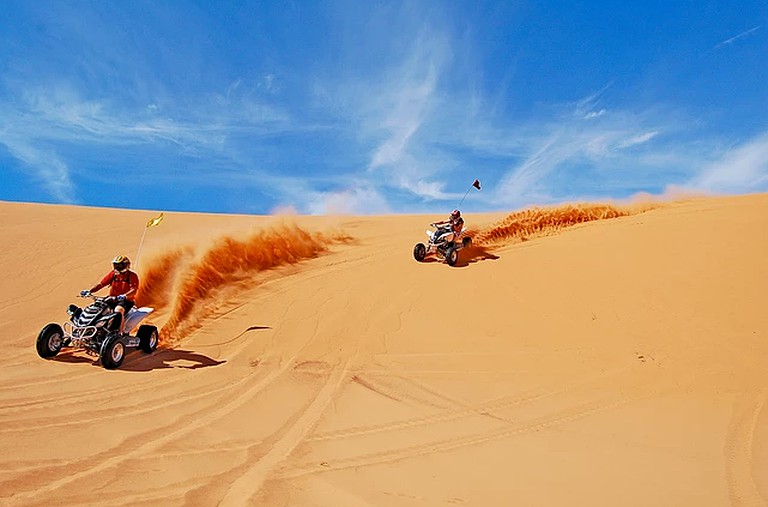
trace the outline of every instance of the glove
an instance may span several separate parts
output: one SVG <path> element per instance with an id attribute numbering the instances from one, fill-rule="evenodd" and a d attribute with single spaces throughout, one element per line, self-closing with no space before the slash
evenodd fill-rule
<path id="1" fill-rule="evenodd" d="M 82 297 L 86 297 L 91 295 L 91 294 L 90 290 L 81 290 L 80 292 L 80 296 Z"/>
<path id="2" fill-rule="evenodd" d="M 126 300 L 126 296 L 121 294 L 116 297 L 117 302 L 124 302 Z"/>

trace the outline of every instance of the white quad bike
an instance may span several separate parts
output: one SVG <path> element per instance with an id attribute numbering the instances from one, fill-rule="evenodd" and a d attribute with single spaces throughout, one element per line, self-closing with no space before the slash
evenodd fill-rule
<path id="1" fill-rule="evenodd" d="M 449 266 L 453 266 L 457 263 L 460 249 L 471 247 L 472 243 L 471 237 L 463 236 L 467 228 L 463 228 L 460 232 L 454 236 L 451 241 L 447 241 L 450 237 L 452 233 L 450 224 L 440 225 L 433 223 L 429 225 L 436 230 L 426 230 L 426 234 L 429 238 L 427 244 L 417 243 L 413 249 L 413 255 L 416 261 L 422 262 L 429 255 L 435 254 L 442 258 Z"/>
<path id="2" fill-rule="evenodd" d="M 127 348 L 139 348 L 147 354 L 152 353 L 158 346 L 158 329 L 151 325 L 141 325 L 134 336 L 129 333 L 147 316 L 155 310 L 149 307 L 133 308 L 126 313 L 124 330 L 126 334 L 119 334 L 120 314 L 114 311 L 114 298 L 89 295 L 93 302 L 84 308 L 70 303 L 67 312 L 71 318 L 62 324 L 51 323 L 44 326 L 37 337 L 36 348 L 40 357 L 49 359 L 57 355 L 64 346 L 85 350 L 88 354 L 98 356 L 103 367 L 107 369 L 116 369 L 123 363 Z"/>

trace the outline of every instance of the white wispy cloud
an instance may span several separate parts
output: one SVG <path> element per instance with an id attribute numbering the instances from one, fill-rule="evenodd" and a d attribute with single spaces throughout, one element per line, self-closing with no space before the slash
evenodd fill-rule
<path id="1" fill-rule="evenodd" d="M 728 45 L 732 44 L 737 40 L 745 38 L 749 36 L 758 30 L 762 27 L 762 25 L 758 25 L 735 36 L 729 38 L 715 45 L 713 49 L 716 49 Z"/>
<path id="2" fill-rule="evenodd" d="M 599 90 L 591 94 L 576 101 L 571 106 L 577 116 L 587 117 L 590 111 L 594 110 L 599 102 L 602 96 L 613 86 L 613 82 L 609 82 Z M 603 115 L 603 111 L 599 111 L 597 116 Z"/>
<path id="3" fill-rule="evenodd" d="M 597 118 L 606 114 L 607 110 L 605 108 L 595 111 L 591 111 L 585 114 L 583 118 L 587 120 Z"/>
<path id="4" fill-rule="evenodd" d="M 271 106 L 261 104 L 238 92 L 244 85 L 235 83 L 222 95 L 211 95 L 209 101 L 199 100 L 197 109 L 187 109 L 181 113 L 177 108 L 161 107 L 154 103 L 134 109 L 113 100 L 86 98 L 73 87 L 61 83 L 47 87 L 30 87 L 18 93 L 18 100 L 0 103 L 0 117 L 4 119 L 0 133 L 0 144 L 5 145 L 10 154 L 22 162 L 27 170 L 36 175 L 49 195 L 57 201 L 69 203 L 76 202 L 77 182 L 71 175 L 61 150 L 72 147 L 99 146 L 107 149 L 134 145 L 161 148 L 167 144 L 175 145 L 178 153 L 208 158 L 231 158 L 232 154 L 226 152 L 225 142 L 232 136 L 259 135 L 263 133 L 288 132 L 302 128 L 292 125 L 287 116 Z"/>
<path id="5" fill-rule="evenodd" d="M 441 73 L 448 62 L 450 52 L 444 37 L 429 28 L 424 28 L 420 36 L 414 41 L 406 59 L 387 71 L 387 77 L 382 81 L 388 84 L 386 88 L 373 92 L 364 89 L 362 93 L 368 96 L 363 114 L 367 117 L 363 122 L 369 129 L 364 135 L 377 138 L 377 131 L 383 130 L 385 134 L 372 151 L 368 165 L 368 173 L 383 172 L 385 181 L 422 197 L 433 199 L 442 196 L 443 183 L 427 180 L 437 169 L 433 162 L 425 163 L 420 152 L 420 142 L 413 142 L 437 105 L 437 88 Z"/>
<path id="6" fill-rule="evenodd" d="M 687 186 L 695 189 L 726 193 L 735 192 L 748 192 L 763 191 L 768 189 L 768 132 L 765 132 L 725 152 L 715 161 L 705 166 L 697 176 L 688 182 Z"/>
<path id="7" fill-rule="evenodd" d="M 8 127 L 33 139 L 52 140 L 77 143 L 82 142 L 102 144 L 122 144 L 138 142 L 150 142 L 154 139 L 174 142 L 181 145 L 196 144 L 208 144 L 217 130 L 222 130 L 220 125 L 207 125 L 176 121 L 167 117 L 157 116 L 146 118 L 145 112 L 137 113 L 114 106 L 104 101 L 83 98 L 73 89 L 62 86 L 53 86 L 49 89 L 28 89 L 23 92 L 21 106 L 14 108 L 7 105 L 2 106 L 3 115 L 14 120 Z"/>
<path id="8" fill-rule="evenodd" d="M 522 164 L 515 168 L 502 178 L 495 191 L 497 201 L 505 201 L 511 203 L 517 203 L 529 193 L 534 191 L 538 182 L 551 172 L 561 163 L 573 155 L 574 147 L 570 142 L 563 143 L 560 135 L 556 135 L 549 139 L 523 162 Z"/>
<path id="9" fill-rule="evenodd" d="M 386 198 L 379 191 L 365 183 L 361 183 L 350 188 L 338 191 L 326 192 L 315 192 L 311 191 L 305 194 L 305 202 L 299 206 L 309 214 L 326 215 L 334 215 L 345 214 L 354 215 L 377 214 L 387 214 L 392 212 Z"/>
<path id="10" fill-rule="evenodd" d="M 649 168 L 664 165 L 652 161 L 651 157 L 661 152 L 653 151 L 640 153 L 627 149 L 635 146 L 651 144 L 659 135 L 662 128 L 647 128 L 662 122 L 660 118 L 647 112 L 639 113 L 616 110 L 610 115 L 601 114 L 591 117 L 594 121 L 584 122 L 585 117 L 582 112 L 587 105 L 594 106 L 594 95 L 586 99 L 574 102 L 572 112 L 566 110 L 553 118 L 530 119 L 506 133 L 510 137 L 515 137 L 515 130 L 528 132 L 527 152 L 523 152 L 520 162 L 513 165 L 499 181 L 491 197 L 497 206 L 513 206 L 539 199 L 545 199 L 552 193 L 568 192 L 568 184 L 556 176 L 559 171 L 580 167 L 593 171 L 610 173 L 614 168 L 618 169 L 633 165 L 639 168 Z M 570 173 L 567 179 L 574 183 L 580 180 L 578 174 Z"/>
<path id="11" fill-rule="evenodd" d="M 0 144 L 5 145 L 11 155 L 22 161 L 27 169 L 32 172 L 43 188 L 60 203 L 72 204 L 77 202 L 77 196 L 75 186 L 72 181 L 69 168 L 55 153 L 48 149 L 38 147 L 25 139 L 17 137 L 5 130 L 0 130 Z"/>
<path id="12" fill-rule="evenodd" d="M 264 75 L 258 83 L 257 87 L 266 91 L 270 93 L 276 93 L 280 91 L 280 87 L 274 74 L 271 73 Z"/>
<path id="13" fill-rule="evenodd" d="M 618 148 L 622 149 L 646 143 L 657 136 L 660 133 L 657 131 L 652 131 L 644 133 L 629 138 L 619 143 Z"/>
<path id="14" fill-rule="evenodd" d="M 403 182 L 402 186 L 417 195 L 426 197 L 435 200 L 442 200 L 454 197 L 454 195 L 444 191 L 446 185 L 445 182 L 440 182 L 421 180 L 413 182 Z"/>
<path id="15" fill-rule="evenodd" d="M 381 123 L 388 133 L 387 137 L 373 152 L 369 166 L 372 170 L 381 167 L 396 168 L 407 154 L 409 141 L 422 125 L 429 108 L 431 99 L 434 93 L 437 77 L 437 65 L 430 55 L 424 53 L 428 48 L 421 48 L 410 61 L 405 63 L 400 75 L 390 82 L 396 83 L 389 95 L 380 98 L 381 102 L 380 112 L 384 113 L 385 117 L 381 119 Z"/>

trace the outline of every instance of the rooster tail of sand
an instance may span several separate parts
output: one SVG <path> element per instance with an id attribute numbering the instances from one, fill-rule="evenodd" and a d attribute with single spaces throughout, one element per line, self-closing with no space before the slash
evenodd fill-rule
<path id="1" fill-rule="evenodd" d="M 160 332 L 161 341 L 165 346 L 178 342 L 199 326 L 201 322 L 234 291 L 249 285 L 249 280 L 258 272 L 316 257 L 327 251 L 331 244 L 350 242 L 352 238 L 341 231 L 325 232 L 308 232 L 293 224 L 280 224 L 258 230 L 245 237 L 223 236 L 216 239 L 204 249 L 186 246 L 163 252 L 147 262 L 137 300 L 138 304 L 154 307 L 158 314 L 168 315 Z"/>
<path id="2" fill-rule="evenodd" d="M 623 205 L 601 204 L 570 204 L 548 207 L 534 207 L 510 214 L 506 218 L 487 228 L 481 229 L 473 233 L 474 241 L 478 248 L 492 249 L 508 244 L 557 233 L 562 230 L 586 222 L 624 217 L 648 211 L 660 206 L 652 202 L 640 202 L 635 204 Z"/>

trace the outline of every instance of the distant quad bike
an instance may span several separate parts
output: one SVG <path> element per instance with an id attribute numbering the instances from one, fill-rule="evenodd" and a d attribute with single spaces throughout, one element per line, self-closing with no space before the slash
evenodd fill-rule
<path id="1" fill-rule="evenodd" d="M 37 338 L 36 347 L 39 356 L 46 359 L 54 358 L 65 346 L 85 350 L 88 354 L 98 356 L 103 367 L 107 369 L 116 369 L 123 363 L 127 348 L 138 348 L 148 354 L 154 351 L 158 344 L 158 329 L 151 325 L 141 325 L 134 336 L 129 334 L 154 308 L 149 307 L 133 308 L 127 312 L 124 329 L 128 334 L 120 334 L 120 314 L 114 311 L 114 297 L 98 297 L 91 295 L 93 302 L 84 309 L 70 303 L 67 312 L 71 318 L 62 324 L 51 323 L 42 328 Z"/>
<path id="2" fill-rule="evenodd" d="M 466 236 L 462 237 L 466 229 L 464 229 L 451 241 L 446 241 L 451 235 L 451 224 L 439 225 L 433 223 L 429 225 L 436 230 L 426 230 L 426 234 L 429 239 L 426 245 L 422 243 L 417 243 L 413 249 L 413 255 L 416 261 L 422 262 L 429 255 L 436 255 L 444 260 L 449 266 L 453 266 L 457 263 L 460 250 L 471 247 L 472 243 L 471 237 Z M 461 238 L 460 242 L 455 241 L 459 238 Z"/>

